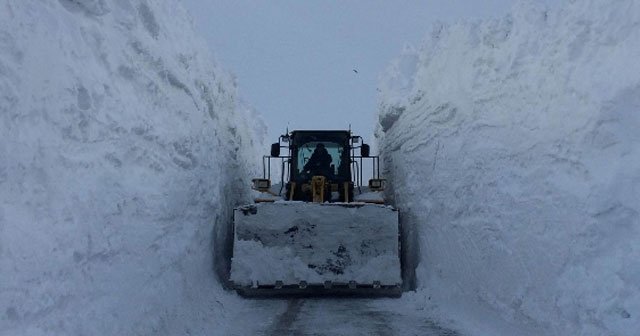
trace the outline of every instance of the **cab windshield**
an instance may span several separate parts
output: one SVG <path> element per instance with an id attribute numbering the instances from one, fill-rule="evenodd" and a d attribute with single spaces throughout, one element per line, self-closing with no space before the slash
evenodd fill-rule
<path id="1" fill-rule="evenodd" d="M 344 149 L 342 145 L 334 142 L 307 142 L 299 147 L 297 159 L 297 166 L 298 174 L 303 173 L 305 164 L 306 164 L 314 152 L 318 144 L 323 144 L 332 159 L 331 164 L 333 174 L 338 174 L 337 170 L 340 165 Z"/>

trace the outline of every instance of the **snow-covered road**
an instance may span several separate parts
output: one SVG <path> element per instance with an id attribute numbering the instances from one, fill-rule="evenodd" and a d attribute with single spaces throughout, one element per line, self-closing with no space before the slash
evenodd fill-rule
<path id="1" fill-rule="evenodd" d="M 419 312 L 412 314 L 401 313 L 393 309 L 393 300 L 351 299 L 293 299 L 291 300 L 249 300 L 244 309 L 230 319 L 236 322 L 229 331 L 228 335 L 243 335 L 250 334 L 267 336 L 284 335 L 374 335 L 387 336 L 400 335 L 407 336 L 411 335 L 432 336 L 454 336 L 460 334 L 452 330 L 442 328 L 432 321 L 420 316 Z"/>
<path id="2" fill-rule="evenodd" d="M 241 101 L 237 79 L 213 60 L 207 45 L 195 34 L 192 20 L 179 1 L 123 0 L 0 0 L 0 335 L 27 335 L 459 335 L 608 335 L 637 336 L 640 329 L 640 62 L 640 0 L 565 0 L 562 7 L 551 11 L 535 1 L 520 1 L 506 17 L 476 22 L 436 25 L 420 46 L 407 48 L 378 84 L 380 108 L 377 136 L 383 176 L 387 179 L 386 199 L 400 210 L 406 266 L 418 264 L 413 275 L 404 278 L 414 290 L 397 299 L 360 299 L 246 300 L 225 289 L 227 234 L 232 209 L 251 200 L 248 183 L 259 174 L 267 127 L 258 114 Z M 293 268 L 277 263 L 261 263 L 279 275 Z"/>

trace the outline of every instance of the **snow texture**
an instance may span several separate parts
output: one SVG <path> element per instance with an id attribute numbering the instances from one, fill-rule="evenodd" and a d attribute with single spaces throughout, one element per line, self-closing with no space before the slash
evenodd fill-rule
<path id="1" fill-rule="evenodd" d="M 551 11 L 532 1 L 520 2 L 506 18 L 478 22 L 436 26 L 420 48 L 408 49 L 391 65 L 381 84 L 379 125 L 377 133 L 390 188 L 389 195 L 403 215 L 401 221 L 410 234 L 418 236 L 417 298 L 429 299 L 464 325 L 494 315 L 520 328 L 517 334 L 554 335 L 637 335 L 640 325 L 640 116 L 640 1 L 577 0 Z"/>
<path id="2" fill-rule="evenodd" d="M 148 335 L 223 334 L 225 311 L 238 301 L 219 286 L 214 269 L 214 238 L 223 235 L 234 206 L 248 201 L 250 196 L 245 187 L 255 172 L 256 145 L 261 145 L 266 130 L 253 110 L 237 100 L 234 79 L 214 63 L 202 40 L 194 37 L 192 24 L 179 2 L 136 0 L 25 0 L 0 2 L 0 335 Z"/>
<path id="3" fill-rule="evenodd" d="M 359 284 L 371 284 L 375 281 L 380 281 L 382 285 L 395 285 L 401 283 L 400 272 L 400 261 L 398 253 L 398 215 L 396 210 L 387 206 L 358 203 L 327 203 L 323 204 L 279 201 L 274 203 L 261 203 L 237 208 L 234 213 L 235 235 L 231 273 L 231 279 L 236 285 L 246 286 L 259 284 L 272 285 L 279 280 L 285 285 L 298 285 L 302 280 L 310 284 L 322 284 L 326 281 L 345 283 L 355 281 Z"/>
<path id="4" fill-rule="evenodd" d="M 384 195 L 384 191 L 369 191 L 367 187 L 362 187 L 361 193 L 358 193 L 357 187 L 354 193 L 354 200 L 357 202 L 380 202 L 384 203 L 385 200 Z"/>

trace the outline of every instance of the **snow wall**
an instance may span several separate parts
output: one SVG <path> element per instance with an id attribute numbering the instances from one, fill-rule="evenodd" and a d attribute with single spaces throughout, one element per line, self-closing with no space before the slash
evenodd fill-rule
<path id="1" fill-rule="evenodd" d="M 420 48 L 408 49 L 390 66 L 381 83 L 379 124 L 377 134 L 386 172 L 393 188 L 389 193 L 400 210 L 403 223 L 418 234 L 417 295 L 455 313 L 460 319 L 484 313 L 496 315 L 537 335 L 636 335 L 640 327 L 640 12 L 640 1 L 585 0 L 568 2 L 551 11 L 534 2 L 520 2 L 506 18 L 470 23 L 436 26 Z"/>
<path id="2" fill-rule="evenodd" d="M 0 2 L 0 335 L 157 335 L 216 334 L 225 326 L 223 306 L 235 303 L 233 295 L 224 292 L 216 279 L 213 260 L 214 238 L 228 223 L 231 207 L 244 200 L 249 175 L 253 175 L 254 148 L 266 132 L 253 112 L 237 102 L 234 79 L 215 64 L 204 42 L 194 36 L 191 20 L 179 2 L 135 0 L 25 0 Z"/>

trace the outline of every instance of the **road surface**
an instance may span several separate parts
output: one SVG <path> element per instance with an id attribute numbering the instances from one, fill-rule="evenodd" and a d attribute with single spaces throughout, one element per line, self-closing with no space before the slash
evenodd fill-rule
<path id="1" fill-rule="evenodd" d="M 284 335 L 301 336 L 337 336 L 344 335 L 409 336 L 413 335 L 428 336 L 460 336 L 458 332 L 440 327 L 417 312 L 413 314 L 402 314 L 391 308 L 394 305 L 384 300 L 360 299 L 294 299 L 290 300 L 248 300 L 246 307 L 238 316 L 232 318 L 233 326 L 230 331 L 231 335 L 245 335 L 249 334 L 268 336 Z"/>

